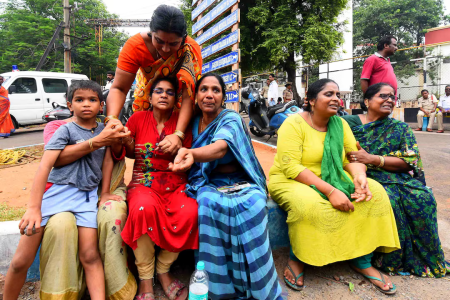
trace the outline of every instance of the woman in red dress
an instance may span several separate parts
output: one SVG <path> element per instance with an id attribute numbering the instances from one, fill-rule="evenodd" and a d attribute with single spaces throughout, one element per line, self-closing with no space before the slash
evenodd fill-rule
<path id="1" fill-rule="evenodd" d="M 128 187 L 127 199 L 129 207 L 129 215 L 124 228 L 121 234 L 123 239 L 134 251 L 140 281 L 137 299 L 154 299 L 152 280 L 154 276 L 155 262 L 155 244 L 161 248 L 156 261 L 156 273 L 168 298 L 180 300 L 187 299 L 187 288 L 169 274 L 170 267 L 177 257 L 180 251 L 188 249 L 198 249 L 198 208 L 196 200 L 190 198 L 184 193 L 187 182 L 187 174 L 168 171 L 168 164 L 174 160 L 174 156 L 165 153 L 163 148 L 171 146 L 158 147 L 158 143 L 167 135 L 173 134 L 176 128 L 178 117 L 178 112 L 173 111 L 176 101 L 177 81 L 171 78 L 162 78 L 155 81 L 150 91 L 150 100 L 151 106 L 149 110 L 134 113 L 127 123 L 127 128 L 131 133 L 130 137 L 123 140 L 123 148 L 115 147 L 112 152 L 119 160 L 125 156 L 135 159 L 132 180 Z M 183 142 L 183 147 L 191 147 L 192 139 L 191 130 L 188 130 Z"/>

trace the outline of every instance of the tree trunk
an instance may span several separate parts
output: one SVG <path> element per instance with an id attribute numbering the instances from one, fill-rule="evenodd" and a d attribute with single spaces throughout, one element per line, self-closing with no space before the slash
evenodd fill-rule
<path id="1" fill-rule="evenodd" d="M 288 83 L 289 81 L 292 85 L 292 89 L 294 98 L 294 101 L 295 99 L 300 106 L 300 102 L 301 98 L 298 93 L 296 85 L 296 68 L 295 57 L 294 52 L 291 52 L 285 64 L 284 65 L 284 72 L 285 70 L 288 76 Z"/>

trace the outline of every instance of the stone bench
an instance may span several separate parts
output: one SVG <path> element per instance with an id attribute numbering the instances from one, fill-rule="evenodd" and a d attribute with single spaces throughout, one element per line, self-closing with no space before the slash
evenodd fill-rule
<path id="1" fill-rule="evenodd" d="M 8 221 L 6 222 L 0 222 L 0 274 L 6 275 L 8 269 L 19 242 L 21 235 L 18 226 L 20 221 Z M 33 263 L 29 269 L 27 275 L 27 282 L 37 281 L 40 279 L 39 264 L 39 255 L 40 253 L 39 250 Z"/>
<path id="2" fill-rule="evenodd" d="M 267 204 L 268 208 L 268 228 L 270 243 L 272 250 L 275 250 L 282 247 L 288 247 L 289 245 L 288 231 L 286 221 L 287 214 L 273 201 L 270 197 Z M 6 275 L 7 271 L 20 239 L 20 232 L 18 228 L 19 221 L 9 221 L 7 222 L 0 222 L 0 274 Z M 39 250 L 32 265 L 28 271 L 27 278 L 27 282 L 38 281 L 40 278 L 39 263 Z"/>

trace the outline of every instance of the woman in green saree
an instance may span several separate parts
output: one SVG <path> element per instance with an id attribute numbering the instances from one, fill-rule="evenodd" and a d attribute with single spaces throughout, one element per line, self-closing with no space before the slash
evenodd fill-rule
<path id="1" fill-rule="evenodd" d="M 368 167 L 367 176 L 379 182 L 387 190 L 396 219 L 401 249 L 390 253 L 377 254 L 374 265 L 391 274 L 409 275 L 410 273 L 425 277 L 444 277 L 450 270 L 450 266 L 445 260 L 438 233 L 436 202 L 432 192 L 426 185 L 419 151 L 415 137 L 410 127 L 405 123 L 388 117 L 393 111 L 395 97 L 393 87 L 386 83 L 379 83 L 369 87 L 364 96 L 364 101 L 361 105 L 368 114 L 343 116 L 351 128 L 358 143 L 358 151 L 348 152 L 347 157 L 351 163 L 364 163 Z"/>

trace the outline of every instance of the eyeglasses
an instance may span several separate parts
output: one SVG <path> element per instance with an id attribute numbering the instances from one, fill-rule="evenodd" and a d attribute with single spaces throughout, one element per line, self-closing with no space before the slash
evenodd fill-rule
<path id="1" fill-rule="evenodd" d="M 395 95 L 385 94 L 379 94 L 379 97 L 383 100 L 388 100 L 389 98 L 394 101 L 395 101 Z"/>
<path id="2" fill-rule="evenodd" d="M 163 94 L 164 92 L 168 95 L 171 96 L 175 96 L 175 91 L 171 89 L 167 90 L 165 90 L 161 88 L 155 88 L 153 92 L 157 94 Z"/>

